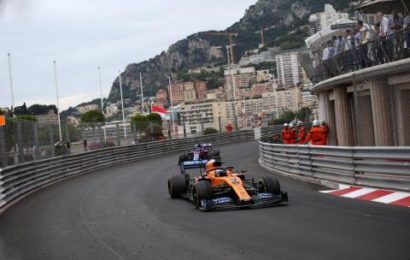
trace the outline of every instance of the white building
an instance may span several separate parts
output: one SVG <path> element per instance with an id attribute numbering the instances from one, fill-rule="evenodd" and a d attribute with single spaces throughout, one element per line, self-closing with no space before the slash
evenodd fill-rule
<path id="1" fill-rule="evenodd" d="M 182 103 L 180 106 L 180 112 L 181 120 L 185 127 L 187 134 L 193 134 L 202 132 L 205 128 L 213 128 L 217 130 L 224 129 L 227 119 L 225 104 L 226 102 L 222 101 L 209 100 L 205 101 L 198 101 Z"/>
<path id="2" fill-rule="evenodd" d="M 317 32 L 331 25 L 332 24 L 336 23 L 337 20 L 344 18 L 348 19 L 348 13 L 343 13 L 337 12 L 331 4 L 325 4 L 324 8 L 324 12 L 321 12 L 310 15 L 309 20 L 309 31 L 311 35 L 315 34 Z"/>
<path id="3" fill-rule="evenodd" d="M 260 64 L 258 63 L 273 61 L 274 59 L 274 53 L 273 49 L 268 50 L 259 53 L 247 56 L 242 57 L 239 62 L 239 65 L 244 66 L 251 64 Z"/>
<path id="4" fill-rule="evenodd" d="M 276 56 L 276 60 L 278 79 L 278 84 L 280 88 L 287 88 L 295 86 L 300 82 L 303 81 L 304 75 L 302 67 L 299 58 L 298 52 L 289 52 L 287 53 L 280 54 Z"/>
<path id="5" fill-rule="evenodd" d="M 256 72 L 254 67 L 247 67 L 243 68 L 235 67 L 236 68 L 229 69 L 224 71 L 225 81 L 226 81 L 225 86 L 225 95 L 228 100 L 239 99 L 242 92 L 244 92 L 240 90 L 243 89 L 250 88 L 252 82 L 252 80 L 256 80 Z M 233 93 L 235 88 L 235 94 Z"/>
<path id="6" fill-rule="evenodd" d="M 110 117 L 118 113 L 119 111 L 117 104 L 109 104 L 106 108 L 106 116 L 109 117 Z"/>
<path id="7" fill-rule="evenodd" d="M 90 105 L 85 105 L 77 107 L 77 111 L 81 114 L 85 113 L 92 110 L 99 110 L 99 106 L 95 104 L 88 104 Z"/>
<path id="8" fill-rule="evenodd" d="M 272 112 L 275 116 L 275 118 L 279 118 L 283 112 L 287 111 L 291 111 L 296 112 L 303 106 L 302 96 L 302 92 L 299 87 L 296 87 L 285 90 L 278 91 L 263 93 L 262 96 L 262 113 L 272 114 Z"/>

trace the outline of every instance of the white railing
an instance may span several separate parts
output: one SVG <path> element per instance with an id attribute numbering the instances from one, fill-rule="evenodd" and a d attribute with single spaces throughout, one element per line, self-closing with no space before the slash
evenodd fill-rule
<path id="1" fill-rule="evenodd" d="M 266 168 L 273 171 L 288 175 L 296 175 L 315 180 L 321 180 L 352 185 L 356 185 L 399 190 L 410 191 L 410 147 L 351 147 L 296 145 L 288 145 L 274 144 L 260 141 L 259 144 L 260 154 L 259 163 Z"/>

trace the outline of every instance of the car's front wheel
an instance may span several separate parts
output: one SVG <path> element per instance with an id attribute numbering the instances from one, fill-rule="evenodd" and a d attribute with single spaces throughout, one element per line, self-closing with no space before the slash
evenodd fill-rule
<path id="1" fill-rule="evenodd" d="M 168 191 L 171 198 L 177 198 L 181 194 L 186 192 L 187 185 L 186 182 L 186 178 L 184 174 L 177 174 L 179 175 L 174 175 L 169 177 L 168 182 Z"/>
<path id="2" fill-rule="evenodd" d="M 202 207 L 201 202 L 204 200 L 210 200 L 212 197 L 212 189 L 211 185 L 209 181 L 198 181 L 195 185 L 193 189 L 193 203 L 196 208 L 199 209 Z"/>
<path id="3" fill-rule="evenodd" d="M 258 183 L 258 190 L 259 192 L 268 193 L 272 193 L 275 195 L 281 195 L 281 190 L 279 181 L 275 178 L 269 176 L 265 176 L 260 179 Z"/>

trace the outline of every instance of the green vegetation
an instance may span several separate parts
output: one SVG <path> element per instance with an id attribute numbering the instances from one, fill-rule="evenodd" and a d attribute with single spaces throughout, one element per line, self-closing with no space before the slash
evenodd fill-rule
<path id="1" fill-rule="evenodd" d="M 31 121 L 37 121 L 36 117 L 32 115 L 19 115 L 18 114 L 17 119 Z"/>
<path id="2" fill-rule="evenodd" d="M 271 121 L 271 124 L 276 125 L 280 125 L 285 123 L 289 123 L 295 120 L 296 119 L 304 122 L 308 122 L 309 121 L 312 114 L 312 112 L 310 108 L 308 107 L 303 107 L 296 113 L 292 111 L 285 111 L 278 119 L 274 119 L 272 123 Z"/>
<path id="3" fill-rule="evenodd" d="M 207 88 L 210 89 L 214 89 L 219 87 L 223 85 L 224 79 L 223 71 L 221 68 L 218 72 L 202 70 L 201 71 L 200 73 L 190 73 L 186 71 L 177 73 L 177 79 L 185 82 L 188 81 L 194 82 L 197 81 L 203 81 L 207 83 Z"/>
<path id="4" fill-rule="evenodd" d="M 91 110 L 81 115 L 81 119 L 82 123 L 90 123 L 94 124 L 97 123 L 101 123 L 105 122 L 105 118 L 103 114 L 99 111 L 97 110 Z"/>
<path id="5" fill-rule="evenodd" d="M 258 64 L 254 65 L 256 70 L 269 70 L 270 73 L 274 73 L 274 74 L 278 73 L 276 71 L 276 61 L 271 61 L 273 62 L 262 62 Z"/>
<path id="6" fill-rule="evenodd" d="M 35 104 L 27 108 L 26 103 L 23 103 L 23 105 L 15 107 L 14 111 L 15 115 L 19 116 L 24 115 L 41 115 L 49 113 L 50 110 L 53 110 L 54 113 L 57 113 L 57 107 L 54 105 L 45 105 Z"/>
<path id="7" fill-rule="evenodd" d="M 217 130 L 213 128 L 208 127 L 207 129 L 206 127 L 203 134 L 206 135 L 210 134 L 214 134 L 218 133 L 218 130 Z"/>
<path id="8" fill-rule="evenodd" d="M 146 137 L 156 140 L 160 139 L 163 135 L 162 128 L 162 120 L 160 115 L 156 113 L 150 113 L 152 114 L 145 115 L 141 115 L 139 114 L 132 117 L 131 116 L 131 121 L 137 132 L 138 130 L 140 134 L 140 135 L 144 132 Z"/>

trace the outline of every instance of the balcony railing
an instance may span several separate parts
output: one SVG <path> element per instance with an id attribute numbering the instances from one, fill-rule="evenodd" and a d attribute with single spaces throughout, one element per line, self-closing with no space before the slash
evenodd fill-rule
<path id="1" fill-rule="evenodd" d="M 300 54 L 300 60 L 308 76 L 314 84 L 324 80 L 351 72 L 374 66 L 391 62 L 403 59 L 410 57 L 410 28 L 397 31 L 385 37 L 378 37 L 375 39 L 355 47 L 353 43 L 348 50 L 337 52 L 337 46 L 336 49 L 336 55 L 326 60 L 321 60 L 320 56 L 316 53 L 312 53 L 304 52 Z"/>

